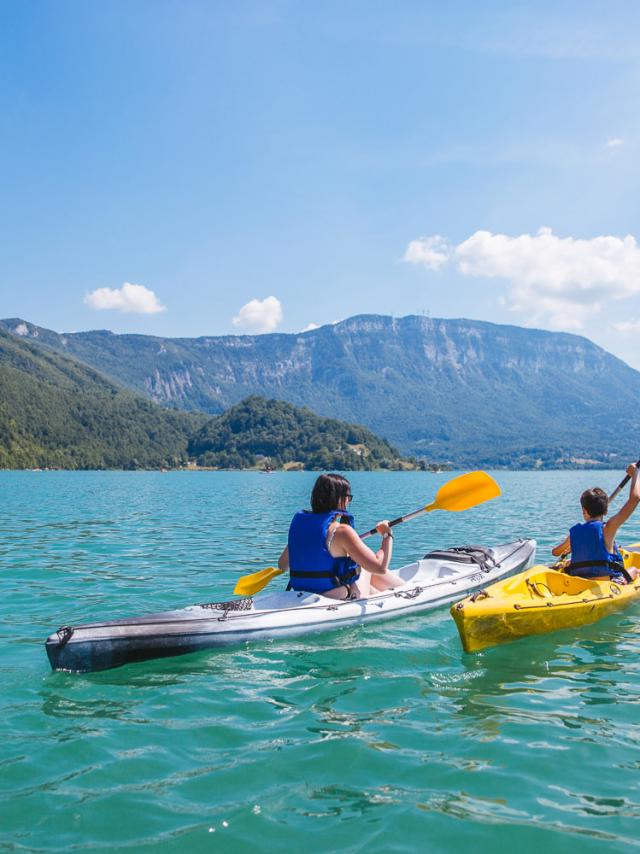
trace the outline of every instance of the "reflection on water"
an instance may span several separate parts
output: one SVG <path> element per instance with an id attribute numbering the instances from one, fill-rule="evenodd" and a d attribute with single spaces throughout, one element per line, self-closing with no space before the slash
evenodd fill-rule
<path id="1" fill-rule="evenodd" d="M 58 718 L 101 718 L 122 719 L 129 711 L 125 704 L 101 700 L 77 700 L 50 692 L 43 692 L 42 712 L 46 715 Z"/>
<path id="2" fill-rule="evenodd" d="M 399 793 L 393 793 L 389 787 L 382 787 L 368 791 L 362 791 L 344 786 L 336 785 L 329 785 L 311 792 L 308 799 L 312 802 L 318 802 L 316 809 L 312 811 L 308 809 L 301 810 L 302 814 L 309 817 L 317 817 L 334 816 L 338 817 L 353 816 L 365 817 L 370 813 L 385 805 L 396 803 L 400 801 Z"/>

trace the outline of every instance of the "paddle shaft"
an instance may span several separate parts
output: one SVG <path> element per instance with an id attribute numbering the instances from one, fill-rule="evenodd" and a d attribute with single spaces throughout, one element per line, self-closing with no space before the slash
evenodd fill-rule
<path id="1" fill-rule="evenodd" d="M 480 470 L 459 476 L 441 486 L 433 502 L 414 511 L 390 521 L 388 526 L 392 527 L 421 515 L 437 509 L 453 511 L 465 510 L 496 497 L 500 495 L 499 485 L 488 475 Z M 376 533 L 376 527 L 360 535 L 364 539 Z"/>
<path id="2" fill-rule="evenodd" d="M 399 524 L 414 518 L 422 514 L 427 512 L 427 508 L 423 507 L 410 513 L 395 519 L 389 522 L 389 527 L 393 527 Z M 377 533 L 377 529 L 375 527 L 370 530 L 360 535 L 361 539 L 364 539 Z"/>
<path id="3" fill-rule="evenodd" d="M 609 497 L 609 501 L 610 503 L 616 498 L 619 493 L 630 480 L 630 476 L 627 474 L 624 478 Z M 636 462 L 636 466 L 640 468 L 640 459 Z"/>

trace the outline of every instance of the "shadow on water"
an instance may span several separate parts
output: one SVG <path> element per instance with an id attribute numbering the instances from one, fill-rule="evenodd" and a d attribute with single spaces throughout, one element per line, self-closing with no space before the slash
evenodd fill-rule
<path id="1" fill-rule="evenodd" d="M 537 703 L 537 714 L 557 720 L 569 728 L 579 728 L 582 723 L 598 724 L 596 707 L 614 706 L 622 701 L 637 703 L 640 699 L 637 691 L 626 685 L 625 676 L 631 668 L 640 667 L 634 658 L 640 648 L 640 623 L 636 617 L 627 614 L 613 616 L 591 626 L 534 637 L 486 650 L 476 655 L 460 654 L 461 676 L 450 683 L 435 683 L 442 695 L 448 697 L 455 712 L 472 720 L 473 727 L 490 735 L 508 714 L 524 714 L 524 707 Z M 544 709 L 549 700 L 553 700 L 553 711 Z"/>
<path id="2" fill-rule="evenodd" d="M 249 725 L 273 726 L 284 734 L 287 720 L 293 721 L 292 733 L 306 732 L 305 739 L 319 740 L 359 736 L 381 711 L 379 705 L 369 707 L 366 697 L 356 697 L 357 693 L 380 670 L 372 651 L 361 646 L 361 629 L 345 629 L 311 637 L 238 646 L 137 663 L 106 671 L 84 674 L 55 673 L 48 676 L 40 689 L 42 713 L 49 718 L 65 719 L 74 726 L 97 725 L 99 720 L 123 722 L 133 725 L 159 722 L 186 710 L 180 725 L 188 728 L 210 723 L 222 714 L 228 725 L 244 732 Z M 355 704 L 357 708 L 345 710 L 341 706 Z M 66 730 L 61 730 L 59 739 L 67 737 Z M 367 632 L 370 641 L 376 638 Z"/>
<path id="3" fill-rule="evenodd" d="M 404 670 L 422 684 L 421 697 L 440 711 L 466 718 L 475 731 L 491 737 L 506 715 L 530 715 L 533 702 L 543 706 L 539 711 L 570 729 L 597 720 L 597 707 L 609 707 L 623 700 L 639 702 L 638 693 L 625 679 L 633 652 L 640 647 L 640 622 L 635 615 L 616 615 L 589 627 L 530 638 L 469 656 L 461 653 L 448 620 L 440 614 L 424 625 L 429 637 L 390 626 L 390 630 L 372 627 L 344 629 L 303 638 L 243 645 L 127 665 L 111 670 L 86 674 L 55 673 L 46 678 L 41 690 L 43 714 L 52 717 L 134 719 L 136 706 L 159 691 L 169 695 L 177 691 L 223 690 L 230 698 L 261 701 L 286 711 L 309 703 L 315 715 L 310 729 L 317 734 L 349 728 L 354 735 L 378 712 L 365 701 L 353 703 L 353 697 L 371 679 L 371 684 L 386 678 L 400 679 Z M 405 697 L 388 682 L 388 706 L 414 704 L 419 698 Z M 360 708 L 335 711 L 344 701 Z M 102 687 L 109 696 L 97 699 L 94 693 Z M 438 633 L 438 640 L 432 644 L 430 636 Z"/>

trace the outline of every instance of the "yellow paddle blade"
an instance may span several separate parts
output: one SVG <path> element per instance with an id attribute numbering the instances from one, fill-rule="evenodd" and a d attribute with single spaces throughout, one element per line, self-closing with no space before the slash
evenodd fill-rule
<path id="1" fill-rule="evenodd" d="M 240 578 L 236 584 L 233 592 L 238 595 L 247 596 L 253 595 L 262 589 L 274 578 L 283 573 L 283 571 L 275 567 L 268 567 L 257 572 Z"/>
<path id="2" fill-rule="evenodd" d="M 424 508 L 427 512 L 438 509 L 454 512 L 463 511 L 499 496 L 501 492 L 500 487 L 493 478 L 483 471 L 474 471 L 455 478 L 449 481 L 439 489 L 433 502 Z"/>

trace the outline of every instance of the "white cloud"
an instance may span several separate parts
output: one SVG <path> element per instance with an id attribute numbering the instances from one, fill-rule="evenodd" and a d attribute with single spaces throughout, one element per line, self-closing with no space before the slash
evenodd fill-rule
<path id="1" fill-rule="evenodd" d="M 282 321 L 283 313 L 280 301 L 275 296 L 269 296 L 263 300 L 253 299 L 242 307 L 232 321 L 234 325 L 256 333 L 273 332 Z"/>
<path id="2" fill-rule="evenodd" d="M 317 324 L 312 322 L 310 322 L 305 328 L 301 330 L 302 333 L 314 330 L 319 328 L 321 327 Z"/>
<path id="3" fill-rule="evenodd" d="M 529 323 L 545 322 L 554 328 L 581 328 L 587 317 L 597 312 L 605 300 L 627 298 L 640 293 L 640 249 L 634 237 L 599 236 L 591 239 L 563 238 L 557 236 L 548 228 L 541 228 L 536 235 L 525 234 L 514 237 L 479 230 L 460 244 L 452 246 L 441 238 L 424 238 L 409 244 L 405 260 L 434 269 L 431 253 L 436 239 L 439 255 L 444 256 L 464 276 L 505 279 L 510 283 L 506 303 L 510 310 L 526 315 Z M 418 244 L 425 244 L 424 254 Z"/>
<path id="4" fill-rule="evenodd" d="M 616 148 L 624 145 L 624 139 L 617 137 L 608 139 L 605 145 L 606 148 Z"/>
<path id="5" fill-rule="evenodd" d="M 435 235 L 430 237 L 420 238 L 410 242 L 403 257 L 403 260 L 410 263 L 420 264 L 432 270 L 436 270 L 443 265 L 449 260 L 451 252 L 451 248 L 447 241 L 439 235 Z"/>
<path id="6" fill-rule="evenodd" d="M 153 291 L 141 285 L 124 282 L 120 289 L 98 288 L 85 296 L 84 303 L 96 310 L 117 310 L 123 313 L 153 314 L 165 311 L 166 307 L 161 304 Z"/>
<path id="7" fill-rule="evenodd" d="M 634 321 L 621 321 L 612 323 L 612 325 L 619 333 L 626 335 L 634 335 L 640 333 L 640 320 L 636 320 Z"/>

